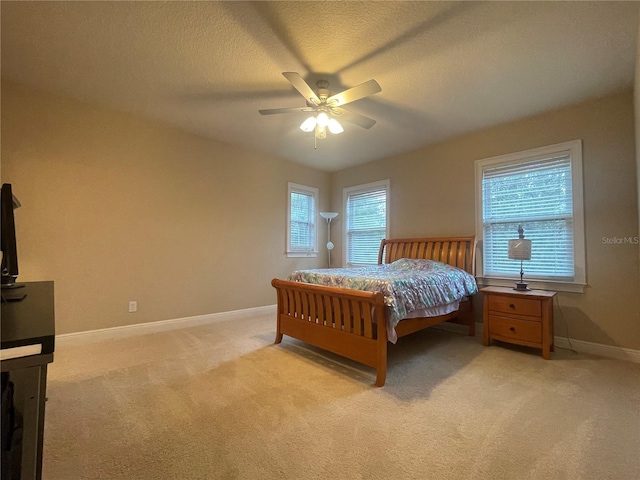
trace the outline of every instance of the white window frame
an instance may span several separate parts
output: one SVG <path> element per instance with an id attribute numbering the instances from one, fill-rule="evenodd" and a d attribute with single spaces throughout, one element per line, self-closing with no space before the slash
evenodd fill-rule
<path id="1" fill-rule="evenodd" d="M 317 257 L 318 253 L 318 188 L 303 185 L 291 182 L 288 182 L 287 209 L 286 253 L 287 257 Z M 314 207 L 309 219 L 313 223 L 314 231 L 313 245 L 306 247 L 294 246 L 291 242 L 291 235 L 292 231 L 291 226 L 291 201 L 292 193 L 296 193 L 313 196 L 314 202 Z"/>
<path id="2" fill-rule="evenodd" d="M 529 162 L 536 159 L 558 155 L 568 154 L 570 158 L 572 175 L 572 191 L 574 258 L 574 276 L 572 281 L 544 280 L 526 280 L 526 261 L 524 267 L 525 279 L 529 284 L 529 288 L 582 293 L 586 284 L 586 266 L 584 216 L 582 158 L 582 144 L 581 139 L 499 156 L 475 161 L 476 199 L 476 236 L 480 253 L 478 283 L 482 286 L 490 285 L 503 286 L 514 286 L 513 277 L 499 276 L 485 276 L 484 272 L 483 211 L 483 173 L 486 168 L 502 165 L 511 165 Z M 517 232 L 514 232 L 514 238 L 517 238 Z"/>
<path id="3" fill-rule="evenodd" d="M 344 220 L 343 239 L 343 265 L 348 266 L 354 266 L 367 265 L 362 263 L 350 263 L 348 258 L 349 246 L 349 232 L 348 228 L 349 222 L 348 213 L 348 202 L 350 194 L 359 193 L 363 193 L 374 190 L 379 190 L 381 187 L 385 189 L 386 200 L 385 233 L 383 238 L 389 238 L 390 198 L 390 183 L 389 179 L 379 181 L 343 188 L 343 216 Z"/>

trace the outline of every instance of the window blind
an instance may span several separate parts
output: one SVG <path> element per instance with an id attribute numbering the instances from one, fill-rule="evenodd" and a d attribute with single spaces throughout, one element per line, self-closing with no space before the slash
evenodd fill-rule
<path id="1" fill-rule="evenodd" d="M 292 251 L 308 251 L 314 249 L 316 236 L 315 227 L 315 199 L 314 195 L 297 191 L 292 191 L 290 200 L 291 204 L 290 239 L 290 247 Z"/>
<path id="2" fill-rule="evenodd" d="M 571 158 L 566 154 L 517 163 L 490 167 L 483 170 L 482 186 L 483 204 L 484 275 L 519 275 L 520 263 L 507 257 L 508 240 L 518 238 L 518 226 L 522 225 L 526 238 L 532 241 L 531 260 L 525 262 L 526 277 L 550 278 L 558 280 L 571 280 L 574 276 L 573 208 Z"/>
<path id="3" fill-rule="evenodd" d="M 376 264 L 378 260 L 378 254 L 381 241 L 386 236 L 386 201 L 387 193 L 385 185 L 366 190 L 348 193 L 346 208 L 347 238 L 347 264 Z"/>

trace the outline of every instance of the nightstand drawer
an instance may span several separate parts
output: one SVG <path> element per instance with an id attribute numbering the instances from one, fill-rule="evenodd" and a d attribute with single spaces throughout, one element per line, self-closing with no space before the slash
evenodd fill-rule
<path id="1" fill-rule="evenodd" d="M 495 312 L 502 312 L 511 314 L 524 315 L 536 317 L 541 317 L 541 304 L 540 300 L 504 296 L 490 295 L 488 301 L 489 310 Z"/>
<path id="2" fill-rule="evenodd" d="M 542 326 L 540 322 L 536 322 L 524 320 L 519 320 L 511 318 L 494 315 L 490 315 L 490 330 L 489 334 L 514 339 L 537 343 L 542 342 Z"/>

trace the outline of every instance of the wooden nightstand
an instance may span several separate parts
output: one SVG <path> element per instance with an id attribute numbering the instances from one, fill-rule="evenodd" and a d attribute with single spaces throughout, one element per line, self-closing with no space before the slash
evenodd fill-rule
<path id="1" fill-rule="evenodd" d="M 553 315 L 553 299 L 557 292 L 537 290 L 517 291 L 508 287 L 487 287 L 479 290 L 484 293 L 484 313 L 483 317 L 484 327 L 483 342 L 487 347 L 493 339 L 505 342 L 537 348 L 541 348 L 543 358 L 550 359 L 550 352 L 554 350 Z"/>

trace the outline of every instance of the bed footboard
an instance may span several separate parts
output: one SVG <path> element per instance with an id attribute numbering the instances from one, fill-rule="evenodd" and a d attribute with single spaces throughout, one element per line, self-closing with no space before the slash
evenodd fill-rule
<path id="1" fill-rule="evenodd" d="M 382 294 L 353 290 L 333 288 L 296 282 L 273 279 L 271 283 L 277 292 L 277 326 L 275 343 L 281 343 L 284 334 L 372 367 L 376 370 L 376 386 L 384 385 L 386 378 L 387 356 L 387 336 L 386 332 L 387 314 Z"/>

